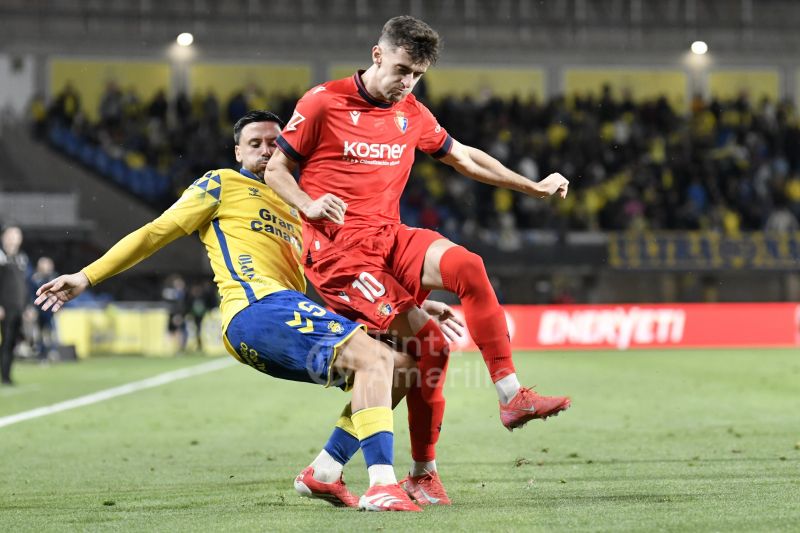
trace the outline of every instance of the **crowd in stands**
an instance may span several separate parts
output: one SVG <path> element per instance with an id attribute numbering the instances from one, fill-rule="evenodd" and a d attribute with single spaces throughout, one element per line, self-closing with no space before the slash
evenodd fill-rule
<path id="1" fill-rule="evenodd" d="M 459 141 L 483 149 L 508 166 L 535 181 L 558 170 L 573 182 L 567 201 L 541 201 L 465 179 L 427 156 L 419 156 L 403 199 L 402 216 L 407 224 L 435 228 L 455 239 L 491 233 L 508 249 L 516 248 L 525 229 L 590 230 L 717 230 L 730 234 L 753 230 L 791 231 L 800 228 L 800 120 L 792 102 L 752 101 L 746 93 L 731 101 L 693 99 L 688 110 L 675 110 L 665 98 L 635 102 L 628 94 L 615 99 L 607 86 L 598 96 L 555 97 L 543 103 L 533 98 L 450 98 L 427 103 L 442 125 Z M 142 101 L 132 89 L 124 90 L 110 82 L 101 101 L 97 121 L 86 120 L 79 95 L 69 85 L 50 102 L 35 101 L 36 133 L 58 144 L 57 132 L 69 134 L 87 147 L 83 160 L 107 157 L 132 169 L 152 169 L 163 184 L 150 200 L 162 207 L 171 203 L 181 190 L 210 168 L 233 166 L 231 124 L 248 109 L 269 107 L 285 119 L 290 116 L 298 95 L 266 95 L 251 85 L 222 103 L 213 92 L 189 96 L 183 93 L 170 100 L 163 91 L 149 101 Z"/>

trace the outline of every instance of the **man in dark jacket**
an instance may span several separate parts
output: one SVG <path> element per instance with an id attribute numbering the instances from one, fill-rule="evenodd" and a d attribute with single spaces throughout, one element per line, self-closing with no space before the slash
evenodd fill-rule
<path id="1" fill-rule="evenodd" d="M 0 341 L 0 376 L 3 385 L 12 385 L 11 374 L 11 368 L 13 361 L 15 344 L 21 332 L 22 318 L 23 312 L 29 303 L 29 296 L 27 282 L 30 267 L 28 258 L 20 249 L 23 239 L 21 229 L 15 226 L 9 226 L 2 233 L 0 240 L 0 333 L 3 337 Z"/>

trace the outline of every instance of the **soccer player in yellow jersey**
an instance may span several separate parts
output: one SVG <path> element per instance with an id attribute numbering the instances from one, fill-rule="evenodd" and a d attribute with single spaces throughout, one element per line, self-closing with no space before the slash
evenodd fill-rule
<path id="1" fill-rule="evenodd" d="M 369 337 L 362 326 L 322 308 L 303 295 L 306 286 L 300 259 L 302 247 L 301 222 L 296 211 L 279 198 L 263 181 L 265 167 L 276 147 L 275 143 L 283 124 L 277 116 L 265 111 L 251 111 L 234 125 L 235 154 L 242 170 L 221 169 L 208 172 L 189 187 L 178 201 L 159 217 L 120 240 L 105 255 L 76 273 L 63 275 L 39 287 L 35 304 L 55 311 L 87 289 L 131 267 L 174 240 L 197 231 L 207 251 L 221 298 L 224 344 L 237 360 L 278 378 L 352 389 L 352 398 L 323 452 L 329 461 L 349 451 L 340 449 L 358 441 L 368 467 L 370 487 L 360 499 L 348 491 L 341 478 L 324 483 L 314 478 L 313 465 L 295 480 L 295 488 L 302 494 L 326 499 L 332 503 L 377 511 L 420 511 L 397 483 L 393 467 L 392 383 L 394 366 L 412 367 L 410 358 Z"/>

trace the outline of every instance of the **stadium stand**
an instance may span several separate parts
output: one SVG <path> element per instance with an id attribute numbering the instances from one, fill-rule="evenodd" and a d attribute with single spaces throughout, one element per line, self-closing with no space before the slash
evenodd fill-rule
<path id="1" fill-rule="evenodd" d="M 419 158 L 405 200 L 403 216 L 411 225 L 438 228 L 454 238 L 475 236 L 481 230 L 547 229 L 594 230 L 715 230 L 730 234 L 748 230 L 797 230 L 800 213 L 800 157 L 793 148 L 800 140 L 796 109 L 792 103 L 762 100 L 753 104 L 745 93 L 729 101 L 694 99 L 688 112 L 677 111 L 663 98 L 634 101 L 628 93 L 622 99 L 614 98 L 608 85 L 599 96 L 556 97 L 542 103 L 534 99 L 483 97 L 442 98 L 429 105 L 444 126 L 465 143 L 482 148 L 508 166 L 535 180 L 557 170 L 569 175 L 579 185 L 565 204 L 546 204 L 460 178 L 425 158 Z M 188 114 L 180 110 L 182 95 L 169 104 L 171 121 L 155 113 L 157 100 L 130 110 L 123 116 L 102 118 L 94 123 L 80 117 L 70 125 L 55 108 L 50 112 L 49 139 L 54 147 L 154 206 L 166 206 L 205 169 L 233 165 L 227 132 L 232 117 L 221 116 L 220 109 L 233 110 L 242 91 L 221 106 L 212 93 L 196 99 Z M 273 106 L 288 118 L 294 97 L 283 97 Z M 492 197 L 493 202 L 476 202 L 478 198 Z"/>

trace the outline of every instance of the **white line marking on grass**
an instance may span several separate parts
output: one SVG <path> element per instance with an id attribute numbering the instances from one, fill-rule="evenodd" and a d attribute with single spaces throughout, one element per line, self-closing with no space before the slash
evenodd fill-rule
<path id="1" fill-rule="evenodd" d="M 219 370 L 237 364 L 233 358 L 227 357 L 226 358 L 205 363 L 194 366 L 160 374 L 153 377 L 119 386 L 69 400 L 7 416 L 0 418 L 0 428 L 24 421 L 68 410 L 97 403 L 120 396 L 170 383 L 179 380 Z"/>

